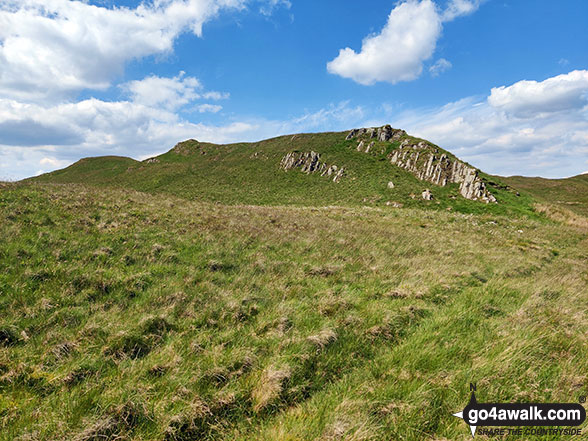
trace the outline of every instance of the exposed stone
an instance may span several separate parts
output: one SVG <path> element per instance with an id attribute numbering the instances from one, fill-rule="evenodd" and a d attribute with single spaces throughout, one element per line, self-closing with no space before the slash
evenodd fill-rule
<path id="1" fill-rule="evenodd" d="M 333 179 L 333 182 L 339 182 L 339 181 L 344 174 L 344 169 L 342 168 L 340 168 L 335 175 Z"/>
<path id="2" fill-rule="evenodd" d="M 395 186 L 393 182 L 391 181 L 389 181 L 387 185 L 388 190 L 389 189 L 393 189 Z"/>
<path id="3" fill-rule="evenodd" d="M 161 161 L 157 158 L 150 158 L 146 160 L 145 159 L 145 163 L 150 164 L 154 163 L 158 163 Z"/>
<path id="4" fill-rule="evenodd" d="M 347 136 L 347 137 L 344 139 L 349 140 L 353 138 L 357 135 L 358 130 L 357 129 L 353 129 Z"/>
<path id="5" fill-rule="evenodd" d="M 379 141 L 384 142 L 393 141 L 397 140 L 406 135 L 406 131 L 392 128 L 390 125 L 384 125 L 386 126 L 378 127 L 355 129 L 351 130 L 345 139 L 348 140 L 355 138 L 358 138 L 364 135 L 367 135 L 369 139 L 375 138 Z"/>
<path id="6" fill-rule="evenodd" d="M 364 142 L 363 140 L 359 142 L 357 147 L 357 151 L 361 151 L 360 152 L 363 150 Z"/>
<path id="7" fill-rule="evenodd" d="M 190 139 L 185 141 L 177 143 L 172 149 L 173 152 L 180 155 L 185 156 L 195 153 L 198 150 L 202 148 L 202 147 L 198 141 L 194 139 Z"/>
<path id="8" fill-rule="evenodd" d="M 267 156 L 260 151 L 256 151 L 258 152 L 254 152 L 250 157 L 250 159 L 256 159 L 260 158 L 267 159 Z"/>
<path id="9" fill-rule="evenodd" d="M 395 208 L 402 208 L 403 206 L 403 204 L 398 202 L 390 201 L 388 201 L 384 204 L 387 206 L 391 206 Z"/>
<path id="10" fill-rule="evenodd" d="M 302 172 L 309 174 L 312 173 L 320 173 L 321 176 L 333 177 L 333 182 L 338 182 L 344 174 L 345 170 L 335 165 L 328 166 L 326 163 L 320 161 L 320 154 L 313 151 L 309 152 L 302 152 L 294 151 L 285 155 L 282 159 L 280 163 L 281 168 L 287 171 L 294 168 L 300 168 Z"/>
<path id="11" fill-rule="evenodd" d="M 321 164 L 319 162 L 320 156 L 321 155 L 313 151 L 309 152 L 291 152 L 286 155 L 281 161 L 280 165 L 284 170 L 288 170 L 294 168 L 301 168 L 303 172 L 307 173 L 311 173 L 315 171 L 319 168 Z"/>
<path id="12" fill-rule="evenodd" d="M 425 189 L 422 193 L 422 198 L 425 200 L 429 200 L 429 201 L 433 199 L 434 198 L 432 193 L 431 193 L 429 189 Z"/>
<path id="13" fill-rule="evenodd" d="M 427 181 L 437 185 L 444 186 L 451 182 L 460 184 L 459 190 L 461 195 L 467 199 L 483 201 L 487 203 L 496 203 L 496 199 L 488 190 L 486 185 L 480 177 L 476 169 L 456 159 L 451 158 L 446 154 L 439 154 L 439 150 L 423 141 L 414 144 L 405 139 L 399 147 L 389 156 L 391 163 L 411 172 L 420 180 Z"/>

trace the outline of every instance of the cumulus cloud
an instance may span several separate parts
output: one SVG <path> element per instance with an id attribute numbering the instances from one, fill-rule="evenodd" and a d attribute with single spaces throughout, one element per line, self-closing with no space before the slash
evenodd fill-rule
<path id="1" fill-rule="evenodd" d="M 406 129 L 412 134 L 428 139 L 449 150 L 480 168 L 491 173 L 506 175 L 519 174 L 549 177 L 563 177 L 582 173 L 588 158 L 588 101 L 586 95 L 588 88 L 585 82 L 588 71 L 575 71 L 539 82 L 533 81 L 521 81 L 507 87 L 493 88 L 487 98 L 471 97 L 434 109 L 422 109 L 405 113 L 395 120 L 395 124 Z"/>
<path id="2" fill-rule="evenodd" d="M 377 82 L 387 82 L 394 84 L 403 81 L 413 81 L 421 75 L 424 62 L 432 57 L 442 32 L 443 23 L 474 12 L 480 6 L 480 0 L 451 0 L 443 12 L 432 0 L 408 0 L 399 4 L 391 11 L 386 24 L 380 33 L 368 36 L 363 40 L 361 50 L 357 52 L 348 47 L 340 50 L 338 56 L 327 64 L 327 71 L 364 85 L 372 85 Z M 447 60 L 441 59 L 431 69 L 434 76 L 452 66 Z"/>
<path id="3" fill-rule="evenodd" d="M 429 67 L 429 71 L 433 77 L 437 77 L 438 76 L 442 73 L 448 70 L 452 67 L 452 63 L 447 60 L 443 58 L 438 59 L 434 64 Z"/>
<path id="4" fill-rule="evenodd" d="M 84 89 L 103 90 L 109 88 L 114 77 L 123 73 L 125 62 L 156 54 L 164 54 L 172 51 L 175 39 L 183 32 L 191 32 L 199 37 L 202 33 L 202 25 L 223 11 L 243 9 L 249 0 L 154 0 L 142 3 L 135 8 L 120 7 L 108 8 L 94 5 L 78 0 L 1 0 L 0 5 L 0 96 L 29 101 L 51 100 L 67 98 Z M 274 0 L 258 0 L 263 4 L 268 1 L 272 4 Z"/>
<path id="5" fill-rule="evenodd" d="M 441 19 L 437 12 L 436 5 L 430 0 L 424 0 L 420 2 L 411 1 L 399 4 L 391 11 L 386 25 L 379 34 L 369 36 L 364 39 L 359 53 L 348 47 L 340 50 L 339 55 L 327 64 L 327 69 L 330 73 L 351 79 L 363 85 L 371 85 L 378 81 L 386 81 L 393 84 L 402 81 L 414 80 L 421 74 L 423 62 L 431 57 L 433 53 L 442 28 Z"/>
<path id="6" fill-rule="evenodd" d="M 152 75 L 141 80 L 131 81 L 119 86 L 131 96 L 133 102 L 153 107 L 161 107 L 170 110 L 176 110 L 197 99 L 207 99 L 216 100 L 228 98 L 229 94 L 213 91 L 202 91 L 203 87 L 199 80 L 193 77 L 185 76 L 185 72 L 181 71 L 177 76 L 171 78 Z M 207 105 L 208 109 L 219 108 L 220 106 Z"/>
<path id="7" fill-rule="evenodd" d="M 518 117 L 530 117 L 542 113 L 550 113 L 580 108 L 586 105 L 586 94 L 588 90 L 588 70 L 578 70 L 547 79 L 541 82 L 533 81 L 520 81 L 508 87 L 504 86 L 492 89 L 487 102 L 493 107 L 504 110 Z"/>

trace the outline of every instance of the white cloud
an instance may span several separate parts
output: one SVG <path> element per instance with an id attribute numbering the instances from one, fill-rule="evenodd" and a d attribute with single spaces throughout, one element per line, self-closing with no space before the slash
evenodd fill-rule
<path id="1" fill-rule="evenodd" d="M 307 112 L 303 115 L 292 119 L 290 123 L 288 124 L 290 128 L 285 133 L 328 127 L 333 127 L 337 126 L 342 128 L 342 130 L 346 129 L 351 126 L 345 124 L 354 121 L 361 121 L 365 115 L 364 110 L 361 106 L 349 107 L 349 101 L 344 101 L 335 105 L 332 104 L 327 107 L 314 112 Z"/>
<path id="2" fill-rule="evenodd" d="M 206 92 L 201 95 L 202 98 L 205 99 L 217 100 L 228 99 L 230 96 L 230 94 L 226 92 L 209 91 L 211 92 Z"/>
<path id="3" fill-rule="evenodd" d="M 442 73 L 448 70 L 452 67 L 452 63 L 447 60 L 443 58 L 438 59 L 434 64 L 429 67 L 429 71 L 433 77 L 437 77 L 438 76 Z"/>
<path id="4" fill-rule="evenodd" d="M 487 172 L 505 175 L 519 174 L 549 177 L 561 177 L 574 175 L 582 172 L 588 159 L 588 121 L 586 91 L 583 80 L 588 71 L 577 71 L 547 79 L 543 82 L 521 81 L 508 87 L 494 88 L 486 99 L 471 97 L 434 109 L 422 109 L 404 113 L 393 123 L 415 135 L 428 139 L 449 150 Z"/>
<path id="5" fill-rule="evenodd" d="M 67 98 L 84 89 L 103 90 L 109 88 L 114 77 L 123 73 L 126 62 L 152 55 L 172 52 L 174 40 L 183 32 L 188 31 L 200 37 L 203 24 L 217 15 L 222 10 L 242 10 L 249 0 L 154 0 L 142 3 L 134 9 L 125 7 L 105 8 L 77 0 L 1 0 L 0 5 L 0 96 L 36 102 Z M 268 1 L 272 4 L 275 0 L 259 0 L 263 4 Z"/>
<path id="6" fill-rule="evenodd" d="M 159 106 L 171 110 L 177 109 L 201 97 L 197 90 L 202 88 L 201 84 L 195 77 L 186 77 L 185 72 L 181 71 L 178 76 L 171 78 L 157 76 L 153 75 L 142 80 L 131 81 L 120 86 L 129 93 L 133 102 L 149 106 Z"/>
<path id="7" fill-rule="evenodd" d="M 492 89 L 488 101 L 490 105 L 498 109 L 502 109 L 518 117 L 531 117 L 540 113 L 548 113 L 581 108 L 586 104 L 586 94 L 588 90 L 588 70 L 578 70 L 547 79 L 541 82 L 533 81 L 520 81 L 508 87 L 503 86 Z"/>
<path id="8" fill-rule="evenodd" d="M 363 41 L 360 53 L 348 47 L 340 50 L 338 56 L 327 64 L 327 72 L 347 78 L 364 85 L 371 85 L 381 81 L 393 84 L 403 81 L 413 81 L 421 75 L 424 62 L 432 57 L 441 34 L 444 22 L 448 22 L 458 17 L 470 14 L 477 10 L 483 0 L 451 0 L 443 11 L 431 0 L 405 0 L 392 9 L 386 24 L 380 33 L 367 36 Z M 430 69 L 434 76 L 452 66 L 447 60 L 441 59 Z"/>
<path id="9" fill-rule="evenodd" d="M 260 13 L 266 16 L 271 16 L 276 8 L 281 6 L 287 9 L 291 9 L 291 2 L 288 0 L 267 0 L 264 4 L 260 6 Z"/>
<path id="10" fill-rule="evenodd" d="M 386 25 L 379 34 L 366 37 L 362 43 L 362 47 L 359 53 L 348 47 L 340 50 L 339 55 L 327 64 L 327 68 L 330 73 L 351 79 L 363 85 L 371 85 L 378 81 L 385 81 L 393 84 L 402 81 L 414 80 L 421 74 L 423 62 L 431 57 L 442 29 L 441 19 L 437 11 L 435 3 L 430 0 L 423 0 L 419 2 L 410 1 L 399 4 L 391 12 Z"/>
<path id="11" fill-rule="evenodd" d="M 481 0 L 451 0 L 445 10 L 442 14 L 443 21 L 450 21 L 456 18 L 461 16 L 468 15 L 476 11 L 480 7 Z"/>
<path id="12" fill-rule="evenodd" d="M 218 105 L 206 104 L 203 104 L 196 106 L 195 110 L 199 112 L 200 113 L 208 113 L 206 112 L 213 113 L 218 113 L 221 109 L 222 111 L 222 106 Z"/>

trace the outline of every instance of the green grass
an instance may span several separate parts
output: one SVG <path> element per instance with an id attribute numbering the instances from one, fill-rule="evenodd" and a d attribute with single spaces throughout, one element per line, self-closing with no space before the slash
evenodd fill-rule
<path id="1" fill-rule="evenodd" d="M 277 140 L 242 146 L 205 146 L 206 154 L 187 157 L 170 152 L 153 165 L 115 158 L 92 160 L 39 179 L 68 182 L 85 179 L 94 185 L 30 183 L 0 185 L 0 385 L 0 440 L 47 440 L 445 440 L 471 440 L 467 426 L 450 414 L 462 410 L 469 398 L 469 382 L 477 382 L 479 401 L 574 401 L 588 392 L 588 295 L 588 245 L 585 228 L 554 222 L 531 209 L 533 198 L 502 191 L 513 201 L 495 206 L 447 198 L 455 189 L 434 189 L 440 205 L 402 197 L 422 185 L 378 158 L 359 154 L 332 135 L 301 137 L 298 149 L 311 142 L 327 162 L 350 167 L 349 176 L 339 184 L 295 171 L 283 172 L 274 163 L 294 147 Z M 384 199 L 404 198 L 405 208 L 395 209 L 361 199 L 378 194 Z M 244 157 L 263 148 L 268 158 L 263 166 L 242 164 Z M 397 183 L 398 195 L 388 196 L 384 187 L 389 179 Z"/>
<path id="2" fill-rule="evenodd" d="M 157 158 L 157 162 L 137 162 L 127 158 L 107 157 L 85 159 L 65 169 L 34 178 L 35 182 L 66 183 L 77 183 L 128 188 L 153 194 L 164 193 L 189 199 L 227 204 L 318 206 L 332 205 L 386 207 L 386 203 L 396 202 L 411 208 L 424 208 L 438 210 L 452 210 L 463 213 L 536 216 L 533 207 L 533 198 L 526 194 L 519 196 L 498 178 L 482 174 L 500 204 L 486 204 L 461 198 L 457 183 L 443 187 L 420 181 L 410 173 L 390 163 L 387 155 L 401 143 L 378 142 L 369 154 L 356 151 L 357 139 L 345 141 L 346 132 L 290 135 L 259 142 L 219 145 L 187 141 Z M 280 161 L 288 153 L 295 150 L 308 152 L 312 150 L 321 154 L 321 161 L 346 168 L 346 175 L 337 183 L 316 174 L 307 175 L 296 169 L 286 172 L 280 168 Z M 428 187 L 436 198 L 432 201 L 424 201 L 420 194 Z M 396 186 L 391 190 L 386 186 L 391 180 Z"/>
<path id="3" fill-rule="evenodd" d="M 567 209 L 577 214 L 584 216 L 588 216 L 588 174 L 584 174 L 564 179 L 555 179 L 533 178 L 517 176 L 502 179 L 509 184 L 528 193 L 540 201 L 545 203 L 555 204 L 561 208 Z"/>

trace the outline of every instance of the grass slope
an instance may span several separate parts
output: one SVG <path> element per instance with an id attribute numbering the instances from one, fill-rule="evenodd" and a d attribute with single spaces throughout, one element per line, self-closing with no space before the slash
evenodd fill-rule
<path id="1" fill-rule="evenodd" d="M 187 141 L 179 144 L 175 148 L 152 161 L 134 162 L 127 158 L 92 158 L 81 161 L 65 169 L 35 178 L 36 182 L 73 183 L 118 186 L 151 193 L 164 193 L 189 199 L 233 204 L 318 206 L 332 205 L 385 207 L 386 202 L 396 202 L 412 208 L 449 209 L 465 213 L 521 214 L 533 216 L 532 199 L 528 194 L 517 198 L 515 191 L 506 188 L 500 179 L 482 174 L 500 203 L 488 205 L 465 199 L 459 195 L 457 183 L 443 187 L 420 181 L 410 173 L 390 163 L 386 156 L 401 142 L 378 143 L 370 154 L 356 151 L 357 140 L 345 141 L 347 132 L 284 136 L 260 142 L 220 145 Z M 286 172 L 280 168 L 280 162 L 284 155 L 294 150 L 307 152 L 312 150 L 321 154 L 321 161 L 346 168 L 346 174 L 338 184 L 316 174 L 307 175 L 296 169 Z M 430 188 L 435 197 L 435 201 L 424 201 L 420 195 L 425 188 Z M 391 190 L 386 186 L 391 180 L 396 186 Z"/>
<path id="2" fill-rule="evenodd" d="M 529 178 L 530 177 L 515 176 L 502 179 L 514 187 L 526 191 L 534 197 L 541 201 L 557 205 L 563 208 L 566 208 L 576 213 L 584 216 L 588 216 L 588 173 L 569 178 L 561 179 Z"/>
<path id="3" fill-rule="evenodd" d="M 450 414 L 462 410 L 469 398 L 468 383 L 477 381 L 479 401 L 574 401 L 588 392 L 588 295 L 588 262 L 586 230 L 536 218 L 428 210 L 361 207 L 256 206 L 219 204 L 116 188 L 31 183 L 0 185 L 0 329 L 0 440 L 124 440 L 471 440 L 467 425 Z M 210 149 L 187 165 L 171 152 L 162 156 L 161 167 L 178 171 L 196 167 L 191 179 L 141 182 L 137 176 L 149 176 L 149 165 L 131 164 L 137 185 L 151 191 L 161 184 L 169 194 L 186 185 L 195 197 L 202 191 L 212 200 L 213 190 L 199 187 L 214 177 L 242 196 L 256 193 L 242 190 L 239 176 L 225 182 L 224 172 L 199 178 L 200 157 L 216 154 Z M 285 182 L 314 182 L 315 177 L 283 172 Z M 285 186 L 275 191 L 303 204 L 303 194 Z M 326 142 L 335 163 L 347 157 Z M 229 145 L 230 155 L 237 162 L 243 149 Z M 378 169 L 380 162 L 364 157 L 368 168 Z M 257 195 L 269 204 L 274 195 Z M 322 184 L 307 184 L 312 193 Z M 115 172 L 111 182 L 123 183 Z M 266 177 L 277 173 L 272 164 Z M 253 185 L 261 192 L 263 179 Z"/>

